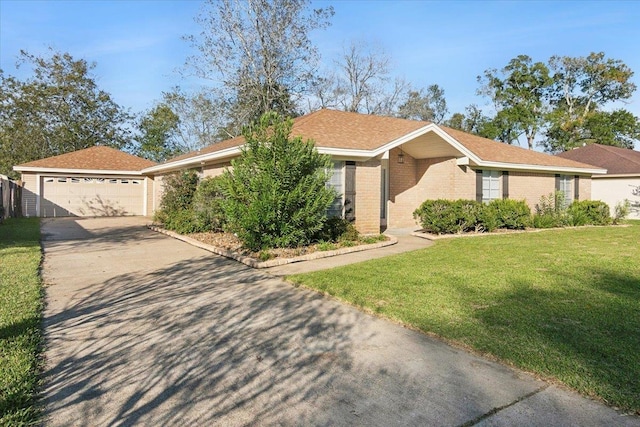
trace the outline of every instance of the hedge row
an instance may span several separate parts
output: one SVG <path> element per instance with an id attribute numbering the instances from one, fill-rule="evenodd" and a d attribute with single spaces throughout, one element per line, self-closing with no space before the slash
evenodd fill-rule
<path id="1" fill-rule="evenodd" d="M 542 228 L 591 225 L 606 225 L 612 222 L 608 205 L 601 201 L 576 201 L 567 207 L 563 205 L 564 198 L 561 193 L 544 196 L 536 206 L 536 210 L 534 215 L 524 200 L 497 199 L 485 204 L 472 200 L 426 200 L 419 208 L 414 211 L 414 217 L 425 231 L 437 234 L 455 234 L 467 232 L 489 232 L 499 229 L 524 229 L 529 227 Z"/>

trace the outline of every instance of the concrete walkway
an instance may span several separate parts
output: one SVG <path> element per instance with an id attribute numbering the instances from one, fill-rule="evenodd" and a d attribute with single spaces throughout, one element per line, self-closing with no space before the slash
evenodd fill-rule
<path id="1" fill-rule="evenodd" d="M 47 305 L 45 313 L 47 426 L 211 425 L 434 426 L 488 425 L 640 426 L 639 418 L 620 415 L 611 409 L 507 367 L 502 366 L 303 289 L 294 288 L 275 277 L 145 229 L 144 219 L 132 218 L 46 220 L 43 224 Z"/>

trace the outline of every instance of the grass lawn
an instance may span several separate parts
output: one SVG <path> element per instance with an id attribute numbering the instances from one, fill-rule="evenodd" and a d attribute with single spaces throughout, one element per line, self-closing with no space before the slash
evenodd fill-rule
<path id="1" fill-rule="evenodd" d="M 640 221 L 630 226 L 555 230 L 537 233 L 497 235 L 437 241 L 431 248 L 330 270 L 288 277 L 290 281 L 331 295 L 382 315 L 498 358 L 520 368 L 557 380 L 585 395 L 598 398 L 610 405 L 640 414 Z"/>
<path id="2" fill-rule="evenodd" d="M 39 220 L 35 219 L 10 219 L 0 226 L 0 407 L 0 426 L 33 425 L 38 423 L 40 414 L 35 395 L 38 389 L 41 365 L 40 350 L 42 337 L 41 328 L 41 316 L 43 305 L 43 294 L 39 272 L 41 258 Z"/>

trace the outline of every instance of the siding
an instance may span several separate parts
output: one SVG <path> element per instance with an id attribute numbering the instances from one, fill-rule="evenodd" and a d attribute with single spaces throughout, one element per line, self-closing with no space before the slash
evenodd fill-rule
<path id="1" fill-rule="evenodd" d="M 231 166 L 231 162 L 224 162 L 226 163 L 212 164 L 208 164 L 202 167 L 202 171 L 203 177 L 215 177 L 221 175 L 223 171 Z"/>
<path id="2" fill-rule="evenodd" d="M 37 202 L 38 196 L 36 193 L 38 176 L 35 174 L 26 173 L 22 173 L 23 192 L 22 193 L 22 211 L 24 216 L 29 217 L 33 217 L 38 216 L 37 206 Z"/>
<path id="3" fill-rule="evenodd" d="M 640 175 L 639 177 L 623 178 L 598 178 L 591 180 L 592 186 L 592 195 L 594 200 L 599 200 L 603 201 L 609 205 L 611 214 L 615 214 L 615 206 L 626 199 L 630 201 L 630 212 L 629 219 L 640 219 L 640 194 L 634 194 L 634 189 L 640 186 Z"/>

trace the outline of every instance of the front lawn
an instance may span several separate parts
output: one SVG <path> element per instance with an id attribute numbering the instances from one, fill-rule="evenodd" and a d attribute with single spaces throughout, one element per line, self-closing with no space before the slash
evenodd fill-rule
<path id="1" fill-rule="evenodd" d="M 0 426 L 33 425 L 38 424 L 40 412 L 36 400 L 41 364 L 40 354 L 42 337 L 41 330 L 42 297 L 43 293 L 39 273 L 41 258 L 39 220 L 33 219 L 10 219 L 0 226 L 0 407 Z"/>
<path id="2" fill-rule="evenodd" d="M 288 277 L 292 282 L 326 293 L 384 316 L 471 348 L 547 378 L 555 379 L 585 395 L 598 398 L 613 406 L 640 414 L 640 222 L 630 226 L 557 230 L 534 233 L 486 236 L 439 241 L 431 248 L 330 270 Z"/>

